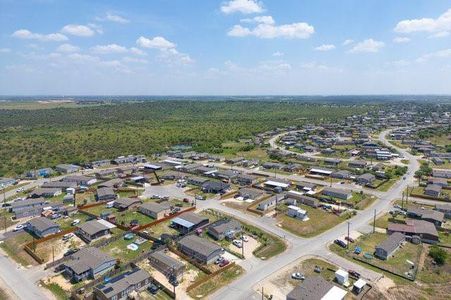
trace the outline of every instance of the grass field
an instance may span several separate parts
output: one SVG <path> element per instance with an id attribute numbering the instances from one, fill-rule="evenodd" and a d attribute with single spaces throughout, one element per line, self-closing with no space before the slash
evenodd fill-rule
<path id="1" fill-rule="evenodd" d="M 127 249 L 127 245 L 131 244 L 135 240 L 137 236 L 136 235 L 133 239 L 129 240 L 124 239 L 123 237 L 101 248 L 102 251 L 109 254 L 123 262 L 126 262 L 138 256 L 139 255 L 148 251 L 151 249 L 153 243 L 151 241 L 147 241 L 139 246 L 138 250 L 134 251 Z"/>
<path id="2" fill-rule="evenodd" d="M 29 242 L 33 240 L 32 236 L 26 232 L 23 232 L 18 234 L 11 238 L 9 238 L 0 243 L 0 246 L 8 255 L 11 258 L 21 265 L 26 266 L 36 264 L 35 260 L 28 254 L 22 248 Z"/>
<path id="3" fill-rule="evenodd" d="M 66 300 L 70 299 L 69 295 L 66 292 L 61 286 L 56 283 L 45 283 L 41 282 L 42 286 L 50 291 L 54 296 L 57 300 Z"/>
<path id="4" fill-rule="evenodd" d="M 299 205 L 302 209 L 306 210 L 309 217 L 309 221 L 303 221 L 291 217 L 286 214 L 287 208 L 284 204 L 279 207 L 280 210 L 277 215 L 277 220 L 280 224 L 282 228 L 292 233 L 302 237 L 312 237 L 317 235 L 333 227 L 347 219 L 348 213 L 340 216 L 330 213 L 318 208 L 313 208 L 309 206 L 303 205 Z"/>

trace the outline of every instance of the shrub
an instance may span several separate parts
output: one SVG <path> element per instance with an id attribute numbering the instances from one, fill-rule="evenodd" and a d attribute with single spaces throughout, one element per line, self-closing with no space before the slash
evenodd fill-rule
<path id="1" fill-rule="evenodd" d="M 435 262 L 439 265 L 441 265 L 445 264 L 447 257 L 448 253 L 444 250 L 441 248 L 437 246 L 433 246 L 430 248 L 429 255 L 429 256 L 433 258 Z"/>

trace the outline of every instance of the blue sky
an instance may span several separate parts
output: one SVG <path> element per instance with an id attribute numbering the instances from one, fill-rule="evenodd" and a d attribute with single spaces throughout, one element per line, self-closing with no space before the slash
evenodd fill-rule
<path id="1" fill-rule="evenodd" d="M 237 0 L 215 1 L 211 0 L 93 1 L 62 1 L 42 0 L 28 1 L 0 0 L 0 94 L 7 95 L 215 95 L 301 94 L 451 94 L 451 1 L 387 0 L 309 0 Z"/>

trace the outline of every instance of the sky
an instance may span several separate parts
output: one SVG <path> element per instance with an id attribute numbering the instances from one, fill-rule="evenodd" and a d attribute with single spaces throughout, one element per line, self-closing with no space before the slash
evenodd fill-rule
<path id="1" fill-rule="evenodd" d="M 451 94 L 451 0 L 430 0 L 227 0 L 223 1 L 209 0 L 76 1 L 56 0 L 0 0 L 0 95 L 339 95 L 372 94 Z"/>

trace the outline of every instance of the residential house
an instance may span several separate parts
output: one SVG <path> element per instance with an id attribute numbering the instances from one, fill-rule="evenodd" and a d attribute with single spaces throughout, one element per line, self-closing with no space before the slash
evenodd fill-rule
<path id="1" fill-rule="evenodd" d="M 341 162 L 341 160 L 339 159 L 331 158 L 327 158 L 324 160 L 324 164 L 326 165 L 333 166 L 338 166 Z"/>
<path id="2" fill-rule="evenodd" d="M 99 285 L 94 288 L 94 294 L 96 299 L 103 300 L 122 300 L 129 299 L 129 295 L 134 292 L 142 290 L 148 286 L 152 281 L 151 275 L 144 270 L 137 268 L 111 278 L 107 281 Z"/>
<path id="3" fill-rule="evenodd" d="M 277 192 L 280 192 L 286 190 L 290 187 L 291 183 L 290 181 L 278 178 L 269 178 L 268 180 L 263 183 L 263 187 L 266 189 Z"/>
<path id="4" fill-rule="evenodd" d="M 306 220 L 308 218 L 307 213 L 307 211 L 297 206 L 291 205 L 289 205 L 288 208 L 287 214 L 288 216 L 302 220 Z"/>
<path id="5" fill-rule="evenodd" d="M 54 234 L 60 231 L 60 226 L 56 223 L 44 217 L 38 217 L 32 219 L 26 223 L 26 229 L 31 233 L 41 238 L 49 235 Z"/>
<path id="6" fill-rule="evenodd" d="M 194 176 L 189 176 L 186 180 L 188 184 L 201 187 L 206 181 L 207 183 L 208 179 L 200 177 Z"/>
<path id="7" fill-rule="evenodd" d="M 232 238 L 238 233 L 240 233 L 242 229 L 241 224 L 237 221 L 232 219 L 226 220 L 228 219 L 222 219 L 208 226 L 208 231 L 207 231 L 211 236 L 217 240 L 222 240 L 225 238 L 231 239 Z"/>
<path id="8" fill-rule="evenodd" d="M 201 263 L 205 264 L 209 264 L 213 262 L 219 258 L 224 252 L 221 246 L 207 240 L 199 237 L 195 235 L 189 235 L 184 237 L 178 241 L 178 247 L 180 251 L 189 257 L 196 260 Z"/>
<path id="9" fill-rule="evenodd" d="M 245 201 L 247 199 L 256 200 L 263 196 L 265 194 L 262 190 L 254 188 L 240 188 L 238 191 L 237 195 L 238 197 L 242 197 Z"/>
<path id="10" fill-rule="evenodd" d="M 42 197 L 45 198 L 49 198 L 58 196 L 62 194 L 62 190 L 59 188 L 37 188 L 30 193 L 30 197 L 34 198 L 38 198 Z"/>
<path id="11" fill-rule="evenodd" d="M 306 278 L 302 283 L 298 285 L 286 296 L 286 300 L 341 300 L 345 298 L 347 291 L 340 288 L 325 279 L 321 276 L 312 276 Z"/>
<path id="12" fill-rule="evenodd" d="M 435 209 L 437 211 L 444 213 L 444 216 L 449 219 L 451 219 L 451 204 L 436 204 Z"/>
<path id="13" fill-rule="evenodd" d="M 76 231 L 76 234 L 87 243 L 90 243 L 91 241 L 111 233 L 111 229 L 116 227 L 115 225 L 102 219 L 98 220 L 94 220 L 88 221 L 79 225 Z"/>
<path id="14" fill-rule="evenodd" d="M 427 183 L 430 184 L 438 185 L 444 188 L 448 186 L 448 182 L 446 178 L 441 178 L 429 177 Z"/>
<path id="15" fill-rule="evenodd" d="M 223 182 L 211 181 L 207 181 L 202 184 L 201 189 L 203 192 L 216 194 L 221 193 L 219 194 L 224 194 L 230 187 L 230 185 Z"/>
<path id="16" fill-rule="evenodd" d="M 301 204 L 316 208 L 317 207 L 319 206 L 319 200 L 315 198 L 307 196 L 302 194 L 297 194 L 293 192 L 295 191 L 288 191 L 286 195 L 287 198 L 293 198 L 297 200 L 297 204 Z"/>
<path id="17" fill-rule="evenodd" d="M 206 217 L 197 214 L 192 212 L 186 212 L 181 214 L 172 220 L 171 226 L 174 228 L 178 229 L 182 234 L 185 234 L 193 231 L 208 224 L 210 220 Z"/>
<path id="18" fill-rule="evenodd" d="M 336 198 L 343 200 L 349 200 L 352 196 L 352 192 L 349 190 L 339 189 L 331 187 L 325 187 L 322 192 L 322 195 L 325 196 Z"/>
<path id="19" fill-rule="evenodd" d="M 81 167 L 76 165 L 68 164 L 60 164 L 55 167 L 56 171 L 61 172 L 59 173 L 65 174 L 74 173 L 80 170 Z"/>
<path id="20" fill-rule="evenodd" d="M 125 184 L 125 183 L 124 179 L 118 178 L 114 178 L 99 184 L 98 187 L 99 188 L 119 188 L 124 186 Z"/>
<path id="21" fill-rule="evenodd" d="M 181 261 L 174 258 L 166 254 L 161 251 L 157 251 L 150 254 L 149 259 L 151 266 L 155 268 L 169 279 L 172 277 L 178 280 L 179 282 L 182 278 L 185 270 L 185 265 Z"/>
<path id="22" fill-rule="evenodd" d="M 437 169 L 433 169 L 432 176 L 435 177 L 442 178 L 451 179 L 451 170 Z"/>
<path id="23" fill-rule="evenodd" d="M 64 268 L 64 272 L 72 281 L 77 282 L 87 278 L 95 279 L 113 269 L 116 264 L 116 259 L 109 255 L 104 253 L 97 248 L 93 247 L 86 247 L 88 248 L 83 248 L 77 252 L 71 255 L 69 259 L 63 263 Z"/>
<path id="24" fill-rule="evenodd" d="M 125 210 L 129 210 L 133 209 L 137 207 L 141 204 L 143 203 L 141 199 L 137 198 L 121 198 L 116 200 L 115 199 L 113 206 L 119 210 L 121 211 Z"/>
<path id="25" fill-rule="evenodd" d="M 422 220 L 433 223 L 436 227 L 441 227 L 443 222 L 444 222 L 444 213 L 436 210 L 412 208 L 407 210 L 407 216 L 413 218 L 421 219 Z"/>
<path id="26" fill-rule="evenodd" d="M 302 190 L 308 192 L 313 192 L 317 189 L 318 185 L 318 184 L 313 183 L 309 182 L 301 181 L 295 183 L 296 187 L 298 190 Z"/>
<path id="27" fill-rule="evenodd" d="M 146 215 L 157 220 L 164 218 L 165 216 L 171 212 L 171 208 L 169 204 L 165 203 L 148 202 L 143 204 L 138 207 L 138 211 L 145 215 Z"/>
<path id="28" fill-rule="evenodd" d="M 72 176 L 67 176 L 62 179 L 61 181 L 64 182 L 74 182 L 79 186 L 90 186 L 96 183 L 97 181 L 97 179 L 93 177 L 90 177 L 82 175 L 70 175 Z"/>
<path id="29" fill-rule="evenodd" d="M 428 196 L 434 197 L 435 198 L 439 198 L 441 194 L 442 188 L 440 185 L 433 184 L 429 184 L 425 187 L 424 192 L 424 194 Z"/>
<path id="30" fill-rule="evenodd" d="M 12 178 L 0 178 L 0 190 L 16 184 L 17 182 L 17 180 Z"/>
<path id="31" fill-rule="evenodd" d="M 334 171 L 334 172 L 330 174 L 330 177 L 338 179 L 350 179 L 352 175 L 350 171 L 344 170 L 337 170 L 339 171 Z"/>
<path id="32" fill-rule="evenodd" d="M 243 174 L 238 174 L 232 181 L 237 184 L 241 185 L 242 186 L 248 186 L 256 184 L 257 182 L 258 177 L 253 175 Z"/>
<path id="33" fill-rule="evenodd" d="M 77 188 L 77 184 L 74 182 L 65 182 L 57 181 L 53 181 L 51 182 L 47 182 L 45 183 L 40 187 L 45 188 L 58 188 L 62 190 L 62 191 L 66 191 L 66 190 L 71 188 L 73 189 Z"/>
<path id="34" fill-rule="evenodd" d="M 109 187 L 102 187 L 97 189 L 96 198 L 97 201 L 113 201 L 117 199 L 117 195 L 115 193 L 113 188 Z"/>
<path id="35" fill-rule="evenodd" d="M 405 236 L 403 233 L 399 232 L 394 232 L 386 239 L 375 247 L 375 256 L 383 260 L 387 260 L 399 247 L 401 243 L 405 241 Z"/>
<path id="36" fill-rule="evenodd" d="M 366 173 L 357 177 L 356 182 L 361 185 L 365 185 L 367 186 L 372 185 L 376 178 L 373 174 L 369 173 Z"/>
<path id="37" fill-rule="evenodd" d="M 258 210 L 266 212 L 267 211 L 275 209 L 276 205 L 285 197 L 282 195 L 274 195 L 269 198 L 262 201 L 258 203 L 257 208 Z"/>
<path id="38" fill-rule="evenodd" d="M 362 169 L 366 167 L 367 166 L 367 162 L 366 161 L 358 160 L 352 160 L 354 161 L 349 161 L 348 166 L 348 167 L 353 168 Z"/>
<path id="39" fill-rule="evenodd" d="M 416 236 L 420 237 L 423 242 L 434 244 L 439 241 L 439 237 L 438 233 L 434 224 L 423 220 L 408 219 L 405 224 L 393 223 L 388 223 L 387 233 L 390 234 L 397 232 L 400 232 L 406 235 L 411 237 Z"/>

